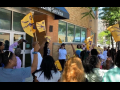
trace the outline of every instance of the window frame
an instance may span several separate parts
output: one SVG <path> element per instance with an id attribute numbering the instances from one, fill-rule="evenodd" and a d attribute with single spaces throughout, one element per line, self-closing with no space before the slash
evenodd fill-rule
<path id="1" fill-rule="evenodd" d="M 80 27 L 80 42 L 72 42 L 72 43 L 84 43 L 81 41 L 81 32 L 82 32 L 82 28 L 84 28 L 85 29 L 85 40 L 87 38 L 87 28 L 81 26 L 79 26 L 69 22 L 63 20 L 58 20 L 66 23 L 66 38 L 65 38 L 65 42 L 64 43 L 70 43 L 70 42 L 68 42 L 68 38 L 67 37 L 68 36 L 67 33 L 68 33 L 68 24 L 71 24 L 74 25 L 74 35 L 73 36 L 74 36 L 74 39 L 73 39 L 75 41 L 75 33 L 76 31 L 75 30 L 76 30 L 76 26 Z M 59 30 L 59 25 L 58 25 L 58 30 Z M 58 36 L 59 36 L 59 33 L 58 33 Z M 59 24 L 59 23 L 58 23 Z"/>

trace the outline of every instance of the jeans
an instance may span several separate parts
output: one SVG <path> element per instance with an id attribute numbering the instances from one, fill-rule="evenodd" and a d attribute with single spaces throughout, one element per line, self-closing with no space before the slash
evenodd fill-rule
<path id="1" fill-rule="evenodd" d="M 62 71 L 63 71 L 65 63 L 66 62 L 65 59 L 60 59 L 59 61 L 61 65 L 62 69 Z"/>

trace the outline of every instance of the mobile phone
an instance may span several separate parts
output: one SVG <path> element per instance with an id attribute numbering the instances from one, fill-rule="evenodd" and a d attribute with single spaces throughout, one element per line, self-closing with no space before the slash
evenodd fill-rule
<path id="1" fill-rule="evenodd" d="M 23 40 L 23 42 L 27 43 L 28 41 L 27 40 Z"/>

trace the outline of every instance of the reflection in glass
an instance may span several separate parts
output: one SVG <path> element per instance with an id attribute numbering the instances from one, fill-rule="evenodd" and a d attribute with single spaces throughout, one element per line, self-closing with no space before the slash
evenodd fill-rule
<path id="1" fill-rule="evenodd" d="M 66 29 L 67 31 L 66 26 L 66 22 L 60 21 L 59 20 L 59 25 L 58 36 L 58 40 L 59 38 L 63 41 L 61 42 L 66 42 L 66 38 L 65 40 L 66 36 Z"/>
<path id="2" fill-rule="evenodd" d="M 74 25 L 68 23 L 68 26 L 67 37 L 68 42 L 73 42 L 74 40 Z"/>
<path id="3" fill-rule="evenodd" d="M 28 49 L 32 49 L 32 39 L 33 41 L 32 37 L 27 34 L 26 35 L 26 39 L 28 42 L 26 44 L 26 48 L 25 46 L 26 50 Z"/>
<path id="4" fill-rule="evenodd" d="M 81 33 L 81 42 L 84 43 L 84 41 L 86 38 L 86 29 L 84 28 L 82 28 Z"/>
<path id="5" fill-rule="evenodd" d="M 13 12 L 13 30 L 15 31 L 19 31 L 23 32 L 23 29 L 21 25 L 21 20 L 24 18 L 25 14 L 17 13 L 18 12 Z"/>
<path id="6" fill-rule="evenodd" d="M 5 50 L 9 50 L 10 40 L 10 34 L 8 33 L 1 33 L 0 31 L 0 41 L 4 43 L 5 45 L 4 51 Z"/>
<path id="7" fill-rule="evenodd" d="M 27 67 L 31 66 L 31 55 L 29 54 L 25 54 L 25 67 Z"/>
<path id="8" fill-rule="evenodd" d="M 81 41 L 80 38 L 80 32 L 81 28 L 77 26 L 76 25 L 75 36 L 75 41 L 73 42 L 80 42 Z"/>
<path id="9" fill-rule="evenodd" d="M 14 35 L 14 43 L 20 40 L 21 39 L 23 39 L 23 35 L 15 34 Z M 22 51 L 23 49 L 23 43 L 22 43 L 17 46 L 13 48 L 18 48 L 16 47 L 21 48 Z"/>
<path id="10" fill-rule="evenodd" d="M 11 30 L 11 24 L 12 18 L 11 20 L 12 16 L 11 14 L 13 13 L 11 11 L 4 9 L 0 8 L 0 29 Z"/>

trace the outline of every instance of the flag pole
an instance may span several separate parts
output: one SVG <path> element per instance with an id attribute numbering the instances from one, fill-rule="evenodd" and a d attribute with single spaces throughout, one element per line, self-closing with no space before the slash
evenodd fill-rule
<path id="1" fill-rule="evenodd" d="M 35 33 L 36 43 L 37 41 L 36 31 Z"/>

